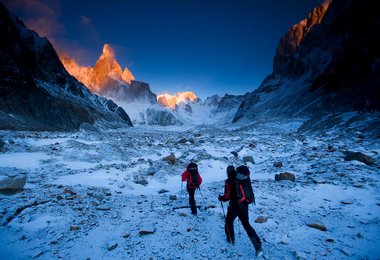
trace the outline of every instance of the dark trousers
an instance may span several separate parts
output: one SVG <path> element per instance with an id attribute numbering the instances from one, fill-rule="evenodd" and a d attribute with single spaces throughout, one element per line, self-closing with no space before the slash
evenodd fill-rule
<path id="1" fill-rule="evenodd" d="M 248 204 L 244 202 L 240 204 L 236 202 L 237 203 L 230 203 L 228 210 L 226 219 L 225 224 L 225 231 L 227 238 L 230 242 L 234 243 L 235 239 L 234 229 L 233 222 L 237 216 L 240 220 L 253 245 L 256 251 L 261 248 L 261 243 L 260 239 L 255 231 L 249 223 L 248 206 Z"/>
<path id="2" fill-rule="evenodd" d="M 195 199 L 194 197 L 195 193 L 195 189 L 189 188 L 187 188 L 187 190 L 189 194 L 189 202 L 192 213 L 193 214 L 197 214 L 197 211 Z"/>

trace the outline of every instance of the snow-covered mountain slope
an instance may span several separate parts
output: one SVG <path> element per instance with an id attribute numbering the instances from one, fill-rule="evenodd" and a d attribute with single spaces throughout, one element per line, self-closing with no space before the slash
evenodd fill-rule
<path id="1" fill-rule="evenodd" d="M 378 62 L 380 56 L 377 50 L 380 43 L 379 38 L 375 32 L 380 31 L 380 19 L 373 4 L 365 4 L 352 0 L 333 0 L 330 5 L 326 3 L 309 14 L 308 18 L 292 28 L 281 40 L 274 59 L 273 73 L 266 78 L 257 90 L 251 93 L 247 94 L 234 119 L 235 122 L 239 120 L 250 120 L 265 115 L 280 116 L 313 115 L 324 111 L 329 112 L 363 111 L 380 110 L 380 90 L 378 86 L 380 82 L 380 67 Z"/>
<path id="2" fill-rule="evenodd" d="M 156 104 L 140 102 L 131 102 L 115 101 L 118 105 L 122 107 L 126 111 L 127 111 L 134 125 L 157 125 L 162 126 L 181 125 L 184 123 L 177 117 L 174 114 L 170 109 L 163 107 L 156 103 Z"/>
<path id="3" fill-rule="evenodd" d="M 214 126 L 188 127 L 133 127 L 121 131 L 54 133 L 0 131 L 3 145 L 0 157 L 0 172 L 8 171 L 6 167 L 17 167 L 16 171 L 27 172 L 27 183 L 23 191 L 13 194 L 0 194 L 0 259 L 53 259 L 57 258 L 78 259 L 246 259 L 255 258 L 255 252 L 240 222 L 235 220 L 236 243 L 233 247 L 225 241 L 223 208 L 216 197 L 223 192 L 226 166 L 230 164 L 237 166 L 246 162 L 251 171 L 251 177 L 257 204 L 249 207 L 250 222 L 262 240 L 265 259 L 376 259 L 380 254 L 378 243 L 380 231 L 380 178 L 378 173 L 380 160 L 380 147 L 378 128 L 367 129 L 368 120 L 379 120 L 378 115 L 371 119 L 358 116 L 356 122 L 347 114 L 344 123 L 323 131 L 296 130 L 305 122 L 301 120 L 267 120 L 262 124 L 218 128 Z M 197 216 L 191 215 L 186 192 L 180 181 L 180 175 L 191 160 L 197 162 L 204 181 L 201 186 L 203 197 L 196 191 L 196 202 L 200 208 Z M 295 181 L 275 181 L 275 175 L 284 172 L 295 174 Z M 162 158 L 172 154 L 176 157 L 172 164 Z M 346 152 L 359 153 L 356 158 L 348 157 Z"/>
<path id="4" fill-rule="evenodd" d="M 46 38 L 40 38 L 35 32 L 28 30 L 19 19 L 12 16 L 0 2 L 0 68 L 1 72 L 0 83 L 0 128 L 5 129 L 54 130 L 54 129 L 67 130 L 77 129 L 85 124 L 97 125 L 104 127 L 110 127 L 124 125 L 131 125 L 130 119 L 123 109 L 119 107 L 110 100 L 94 95 L 83 85 L 67 73 L 50 43 Z"/>

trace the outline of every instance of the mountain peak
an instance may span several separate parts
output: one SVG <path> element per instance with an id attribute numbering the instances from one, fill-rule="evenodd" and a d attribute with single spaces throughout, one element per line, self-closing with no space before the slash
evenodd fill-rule
<path id="1" fill-rule="evenodd" d="M 195 94 L 194 92 L 188 91 L 186 92 L 179 92 L 174 95 L 167 94 L 167 93 L 159 95 L 157 95 L 157 99 L 160 104 L 166 107 L 173 109 L 180 103 L 183 102 L 185 103 L 189 101 L 194 102 L 198 101 L 199 99 Z"/>
<path id="2" fill-rule="evenodd" d="M 103 52 L 102 56 L 104 55 L 105 57 L 114 58 L 115 56 L 115 54 L 113 50 L 109 44 L 107 43 L 105 44 L 104 44 L 103 48 Z"/>
<path id="3" fill-rule="evenodd" d="M 67 71 L 81 82 L 88 88 L 93 92 L 100 94 L 120 83 L 130 85 L 132 80 L 134 80 L 134 77 L 130 70 L 126 67 L 123 71 L 120 65 L 115 57 L 115 53 L 111 46 L 107 42 L 103 47 L 102 53 L 101 55 L 93 67 L 86 67 L 78 65 L 77 62 L 66 54 L 64 55 L 60 55 L 60 59 Z"/>

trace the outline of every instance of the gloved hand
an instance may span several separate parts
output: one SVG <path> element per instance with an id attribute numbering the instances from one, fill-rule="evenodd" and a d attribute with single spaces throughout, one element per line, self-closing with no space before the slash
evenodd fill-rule
<path id="1" fill-rule="evenodd" d="M 223 201 L 223 196 L 221 195 L 219 195 L 218 198 L 219 201 Z"/>

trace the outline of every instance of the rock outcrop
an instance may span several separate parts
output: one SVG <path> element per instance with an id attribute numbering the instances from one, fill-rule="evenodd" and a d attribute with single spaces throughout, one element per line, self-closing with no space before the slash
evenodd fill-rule
<path id="1" fill-rule="evenodd" d="M 257 90 L 246 95 L 234 118 L 234 122 L 244 119 L 252 120 L 254 118 L 266 116 L 288 116 L 310 115 L 323 112 L 339 112 L 380 110 L 380 85 L 380 53 L 377 48 L 380 44 L 380 38 L 376 32 L 380 32 L 380 18 L 373 3 L 364 4 L 353 0 L 335 0 L 326 2 L 321 6 L 315 9 L 309 14 L 308 18 L 292 28 L 281 40 L 274 59 L 273 73 L 265 79 Z"/>

